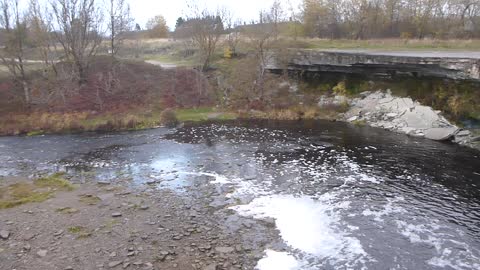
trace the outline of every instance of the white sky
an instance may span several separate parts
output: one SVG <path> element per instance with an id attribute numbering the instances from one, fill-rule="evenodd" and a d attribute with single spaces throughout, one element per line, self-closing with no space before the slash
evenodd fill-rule
<path id="1" fill-rule="evenodd" d="M 163 15 L 167 21 L 168 25 L 173 31 L 177 18 L 188 14 L 187 1 L 190 2 L 193 0 L 126 0 L 130 5 L 132 15 L 137 23 L 144 29 L 147 20 L 157 15 Z M 258 20 L 260 10 L 268 10 L 272 5 L 275 0 L 194 0 L 201 9 L 206 7 L 212 11 L 218 8 L 225 8 L 232 13 L 233 16 L 249 23 L 253 19 Z M 288 14 L 290 14 L 290 7 L 293 7 L 297 12 L 302 0 L 279 0 L 283 3 L 283 7 Z M 28 4 L 29 0 L 20 0 L 21 6 L 26 7 Z M 41 3 L 47 3 L 54 0 L 40 0 Z M 99 3 L 105 3 L 109 0 L 95 0 Z"/>
<path id="2" fill-rule="evenodd" d="M 188 14 L 187 4 L 187 0 L 127 0 L 130 4 L 132 15 L 135 19 L 143 28 L 148 19 L 157 15 L 163 15 L 166 19 L 169 27 L 173 28 L 178 17 Z M 200 7 L 207 7 L 214 10 L 219 7 L 222 8 L 224 7 L 231 12 L 234 16 L 243 20 L 249 22 L 253 19 L 258 19 L 258 15 L 261 10 L 268 9 L 275 0 L 198 0 L 197 2 Z M 290 8 L 288 2 L 297 9 L 302 0 L 283 0 L 285 10 Z"/>

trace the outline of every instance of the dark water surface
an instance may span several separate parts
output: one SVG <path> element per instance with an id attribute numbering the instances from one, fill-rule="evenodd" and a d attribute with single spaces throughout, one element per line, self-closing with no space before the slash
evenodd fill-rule
<path id="1" fill-rule="evenodd" d="M 257 265 L 261 269 L 480 269 L 480 152 L 454 145 L 413 138 L 373 128 L 319 121 L 303 122 L 231 122 L 188 125 L 178 130 L 160 129 L 128 133 L 0 138 L 0 177 L 17 176 L 31 176 L 65 170 L 78 181 L 125 181 L 133 186 L 141 186 L 147 183 L 174 190 L 181 196 L 188 196 L 188 188 L 194 183 L 208 185 L 213 189 L 224 186 L 229 187 L 229 192 L 222 195 L 234 213 L 257 220 L 268 218 L 275 220 L 275 227 L 280 233 L 284 246 L 266 248 L 266 256 Z"/>

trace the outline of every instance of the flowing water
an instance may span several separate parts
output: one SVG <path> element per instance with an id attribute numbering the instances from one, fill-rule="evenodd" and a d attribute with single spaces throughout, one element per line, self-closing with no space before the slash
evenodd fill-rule
<path id="1" fill-rule="evenodd" d="M 0 137 L 0 177 L 27 176 L 58 171 L 66 171 L 80 181 L 124 181 L 133 187 L 154 184 L 160 189 L 170 189 L 182 196 L 188 196 L 197 188 L 227 190 L 219 195 L 212 195 L 212 204 L 219 202 L 217 206 L 230 209 L 231 214 L 259 222 L 271 222 L 270 230 L 278 232 L 278 237 L 265 245 L 264 256 L 257 264 L 259 270 L 304 269 L 480 269 L 480 152 L 450 144 L 417 139 L 376 129 L 322 121 L 300 122 L 236 122 L 193 124 L 176 130 L 162 129 L 128 133 L 30 137 Z"/>

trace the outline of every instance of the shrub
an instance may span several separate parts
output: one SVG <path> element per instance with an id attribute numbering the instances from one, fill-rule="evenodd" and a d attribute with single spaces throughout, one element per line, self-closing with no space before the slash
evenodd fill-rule
<path id="1" fill-rule="evenodd" d="M 333 88 L 333 92 L 338 95 L 346 96 L 347 94 L 346 82 L 345 81 L 341 81 Z"/>
<path id="2" fill-rule="evenodd" d="M 174 110 L 170 109 L 165 109 L 160 115 L 160 120 L 162 124 L 168 127 L 174 127 L 178 124 L 178 120 Z"/>

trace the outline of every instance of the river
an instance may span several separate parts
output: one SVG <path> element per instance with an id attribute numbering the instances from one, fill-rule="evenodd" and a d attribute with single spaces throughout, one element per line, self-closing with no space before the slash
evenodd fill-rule
<path id="1" fill-rule="evenodd" d="M 180 196 L 193 197 L 196 189 L 211 189 L 211 205 L 231 216 L 229 226 L 232 233 L 236 233 L 235 216 L 270 225 L 265 227 L 277 236 L 269 237 L 263 248 L 263 257 L 257 262 L 257 270 L 302 269 L 480 269 L 480 152 L 451 144 L 418 139 L 378 129 L 324 121 L 289 122 L 249 121 L 190 124 L 178 129 L 158 129 L 143 131 L 108 134 L 53 135 L 33 137 L 0 137 L 0 177 L 25 176 L 31 177 L 44 173 L 65 171 L 77 181 L 121 181 L 135 188 L 153 183 L 159 189 L 170 189 Z M 266 238 L 261 233 L 269 233 L 259 230 L 258 238 Z"/>

